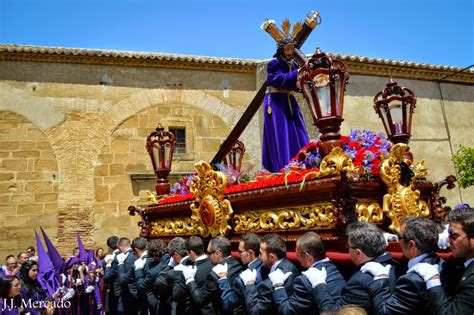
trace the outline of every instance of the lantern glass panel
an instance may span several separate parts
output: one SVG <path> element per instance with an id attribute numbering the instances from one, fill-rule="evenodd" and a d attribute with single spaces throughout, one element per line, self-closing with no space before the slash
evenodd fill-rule
<path id="1" fill-rule="evenodd" d="M 323 117 L 330 116 L 331 116 L 331 105 L 330 90 L 329 85 L 326 85 L 322 86 L 318 86 L 317 89 L 317 94 L 320 106 L 321 112 Z"/>
<path id="2" fill-rule="evenodd" d="M 314 117 L 317 117 L 317 110 L 316 112 L 314 101 L 312 96 L 311 89 L 309 82 L 305 81 L 304 80 L 303 87 L 304 91 L 307 97 L 306 98 L 309 102 L 310 110 Z"/>
<path id="3" fill-rule="evenodd" d="M 170 143 L 166 143 L 164 146 L 164 165 L 166 169 L 170 169 L 171 168 L 170 161 L 169 156 L 170 158 L 171 145 Z"/>
<path id="4" fill-rule="evenodd" d="M 322 73 L 318 73 L 313 79 L 314 84 L 316 88 L 316 91 L 322 116 L 324 117 L 332 115 L 331 106 L 330 83 L 330 79 L 328 74 Z"/>
<path id="5" fill-rule="evenodd" d="M 160 147 L 158 144 L 159 143 L 153 143 L 153 147 L 152 148 L 153 152 L 153 156 L 154 162 L 156 166 L 158 169 L 162 168 L 162 167 L 160 159 L 161 152 Z"/>
<path id="6" fill-rule="evenodd" d="M 403 116 L 402 105 L 400 104 L 392 104 L 390 107 L 390 113 L 392 120 L 393 129 L 395 134 L 399 134 L 404 132 L 403 129 Z"/>
<path id="7" fill-rule="evenodd" d="M 389 126 L 388 125 L 389 121 L 388 123 L 387 111 L 383 105 L 381 107 L 380 105 L 379 112 L 382 117 L 382 120 L 383 124 L 388 136 L 392 135 L 391 134 L 391 130 Z"/>
<path id="8" fill-rule="evenodd" d="M 341 110 L 342 112 L 342 106 L 341 102 L 342 102 L 341 96 L 341 92 L 342 78 L 339 74 L 335 81 L 335 91 L 336 95 L 335 98 L 336 112 L 336 116 L 342 116 Z"/>

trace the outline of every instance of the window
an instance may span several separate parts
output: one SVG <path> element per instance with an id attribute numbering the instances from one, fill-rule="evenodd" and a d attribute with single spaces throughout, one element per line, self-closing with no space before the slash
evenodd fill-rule
<path id="1" fill-rule="evenodd" d="M 170 126 L 169 130 L 172 134 L 173 133 L 176 139 L 175 153 L 179 154 L 181 153 L 182 154 L 186 153 L 186 135 L 185 128 L 171 128 Z"/>

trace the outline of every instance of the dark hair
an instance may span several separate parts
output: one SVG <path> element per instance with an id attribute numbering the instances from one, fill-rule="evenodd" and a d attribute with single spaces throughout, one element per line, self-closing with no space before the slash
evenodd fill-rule
<path id="1" fill-rule="evenodd" d="M 293 38 L 289 37 L 282 40 L 278 43 L 277 49 L 274 55 L 273 54 L 273 58 L 281 58 L 283 54 L 284 49 L 284 45 L 285 46 L 289 44 L 294 44 Z"/>
<path id="2" fill-rule="evenodd" d="M 279 235 L 275 233 L 271 233 L 264 236 L 262 242 L 266 244 L 267 248 L 267 250 L 266 248 L 267 253 L 272 253 L 276 255 L 278 259 L 281 259 L 286 257 L 286 251 L 287 251 L 285 242 Z"/>
<path id="3" fill-rule="evenodd" d="M 262 240 L 261 237 L 253 233 L 247 233 L 242 236 L 240 240 L 243 241 L 245 250 L 249 250 L 249 249 L 253 250 L 256 256 L 258 257 L 260 253 L 260 244 Z"/>
<path id="4" fill-rule="evenodd" d="M 175 237 L 170 241 L 168 245 L 168 249 L 170 253 L 171 254 L 175 252 L 179 254 L 181 257 L 185 257 L 187 255 L 186 248 L 186 242 L 184 238 L 180 237 Z"/>
<path id="5" fill-rule="evenodd" d="M 438 238 L 438 232 L 436 224 L 432 221 L 426 218 L 420 217 L 409 217 L 401 220 L 401 224 L 405 225 L 404 234 L 400 235 L 404 241 L 408 242 L 408 241 L 412 240 L 415 242 L 416 248 L 420 250 L 423 253 L 430 253 L 434 252 L 437 248 Z"/>
<path id="6" fill-rule="evenodd" d="M 21 306 L 21 297 L 22 296 L 18 295 L 14 297 L 9 297 L 9 292 L 12 287 L 12 284 L 15 279 L 19 281 L 20 280 L 17 276 L 11 275 L 7 276 L 2 277 L 4 278 L 0 278 L 0 298 L 5 299 L 6 299 L 4 307 L 6 305 L 8 310 L 9 309 L 10 301 L 12 298 L 14 302 L 13 304 L 18 307 Z"/>
<path id="7" fill-rule="evenodd" d="M 384 237 L 382 233 L 374 224 L 367 222 L 354 222 L 349 224 L 346 230 L 347 237 L 353 247 L 360 249 L 367 257 L 373 258 L 377 257 L 381 255 L 385 252 L 386 244 Z"/>
<path id="8" fill-rule="evenodd" d="M 212 250 L 212 251 L 219 250 L 224 258 L 230 256 L 231 254 L 231 245 L 230 241 L 226 237 L 222 236 L 219 235 L 211 240 L 210 242 L 210 246 Z"/>
<path id="9" fill-rule="evenodd" d="M 13 280 L 15 279 L 19 280 L 18 276 L 10 275 L 9 276 L 5 276 L 2 278 L 0 278 L 0 298 L 6 299 L 11 297 L 8 296 L 8 295 L 10 288 L 11 290 Z"/>
<path id="10" fill-rule="evenodd" d="M 26 291 L 30 293 L 30 294 L 35 291 L 36 291 L 41 295 L 39 296 L 45 297 L 46 295 L 42 289 L 40 284 L 37 280 L 37 279 L 34 280 L 29 277 L 29 273 L 31 269 L 35 266 L 38 266 L 38 262 L 37 262 L 33 260 L 27 260 L 26 262 L 21 265 L 19 276 L 21 283 L 22 287 L 24 287 Z"/>
<path id="11" fill-rule="evenodd" d="M 322 260 L 325 256 L 325 252 L 326 248 L 325 244 L 321 238 L 317 233 L 313 232 L 307 232 L 298 239 L 301 250 L 308 253 L 317 260 Z"/>
<path id="12" fill-rule="evenodd" d="M 460 224 L 467 235 L 470 238 L 474 237 L 474 208 L 455 208 L 448 213 L 448 217 L 447 218 L 448 222 L 456 222 Z"/>
<path id="13" fill-rule="evenodd" d="M 7 256 L 6 255 L 5 261 L 6 261 L 11 258 L 15 258 L 13 254 L 12 256 L 11 254 Z"/>
<path id="14" fill-rule="evenodd" d="M 144 250 L 147 248 L 148 242 L 145 238 L 141 237 L 138 237 L 134 239 L 131 245 L 132 248 L 135 249 Z"/>
<path id="15" fill-rule="evenodd" d="M 148 244 L 148 255 L 151 257 L 160 257 L 164 256 L 167 252 L 167 248 L 165 243 L 163 240 L 159 239 L 155 239 Z"/>
<path id="16" fill-rule="evenodd" d="M 119 238 L 116 236 L 111 236 L 107 239 L 107 243 L 106 241 L 108 247 L 114 250 L 118 249 L 117 248 Z"/>
<path id="17" fill-rule="evenodd" d="M 204 246 L 203 240 L 200 237 L 196 236 L 192 236 L 187 240 L 186 245 L 186 250 L 190 251 L 192 250 L 195 254 L 199 256 L 204 254 L 205 251 Z"/>
<path id="18" fill-rule="evenodd" d="M 28 246 L 26 250 L 28 251 L 31 250 L 31 251 L 36 252 L 35 248 L 32 246 L 29 246 L 29 248 Z"/>

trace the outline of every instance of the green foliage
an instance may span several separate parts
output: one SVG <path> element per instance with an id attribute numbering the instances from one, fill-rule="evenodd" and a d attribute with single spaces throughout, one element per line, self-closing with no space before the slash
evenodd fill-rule
<path id="1" fill-rule="evenodd" d="M 460 148 L 453 157 L 453 161 L 457 170 L 459 176 L 458 179 L 459 186 L 462 188 L 466 188 L 470 186 L 474 185 L 474 148 L 466 147 L 461 146 Z"/>

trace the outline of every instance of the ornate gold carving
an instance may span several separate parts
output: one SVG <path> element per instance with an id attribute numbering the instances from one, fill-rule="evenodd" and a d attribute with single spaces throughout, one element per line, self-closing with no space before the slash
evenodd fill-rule
<path id="1" fill-rule="evenodd" d="M 333 211 L 333 207 L 332 203 L 326 202 L 303 207 L 294 207 L 286 209 L 267 211 L 250 211 L 234 215 L 235 232 L 256 232 L 282 230 L 304 230 L 318 228 L 327 228 L 334 227 L 335 223 L 335 217 Z"/>
<path id="2" fill-rule="evenodd" d="M 198 225 L 190 218 L 174 218 L 176 219 L 158 220 L 151 223 L 151 236 L 154 237 L 166 236 L 170 236 L 193 235 L 198 234 Z"/>
<path id="3" fill-rule="evenodd" d="M 428 170 L 425 166 L 424 164 L 424 160 L 423 160 L 416 162 L 412 168 L 413 171 L 416 179 L 426 179 L 426 178 L 428 175 Z"/>
<path id="4" fill-rule="evenodd" d="M 233 212 L 230 201 L 224 198 L 224 192 L 227 182 L 226 176 L 222 173 L 213 170 L 210 164 L 204 161 L 200 161 L 195 164 L 195 169 L 197 173 L 190 185 L 190 190 L 196 197 L 195 203 L 191 205 L 192 214 L 191 218 L 198 226 L 197 230 L 202 236 L 206 236 L 210 235 L 214 237 L 218 234 L 226 235 L 231 228 L 228 222 Z"/>
<path id="5" fill-rule="evenodd" d="M 364 201 L 365 200 L 359 200 L 356 204 L 357 221 L 362 222 L 367 222 L 378 223 L 382 222 L 383 218 L 383 210 L 381 206 L 376 202 L 368 200 Z"/>
<path id="6" fill-rule="evenodd" d="M 404 162 L 409 165 L 413 172 L 410 161 L 405 158 L 409 148 L 406 144 L 400 143 L 393 146 L 390 151 L 390 156 L 382 164 L 380 170 L 380 176 L 387 188 L 388 193 L 383 196 L 383 210 L 391 220 L 390 230 L 398 232 L 400 228 L 400 219 L 413 216 L 422 216 L 427 217 L 430 213 L 428 205 L 422 200 L 420 200 L 420 194 L 419 190 L 415 190 L 413 186 L 413 181 L 410 179 L 408 186 L 401 185 L 401 170 L 400 163 Z"/>
<path id="7" fill-rule="evenodd" d="M 350 156 L 344 153 L 341 147 L 335 147 L 331 150 L 330 154 L 324 157 L 320 165 L 320 175 L 317 177 L 322 177 L 330 175 L 339 174 L 342 169 L 349 173 L 359 173 L 359 168 L 354 165 Z"/>

